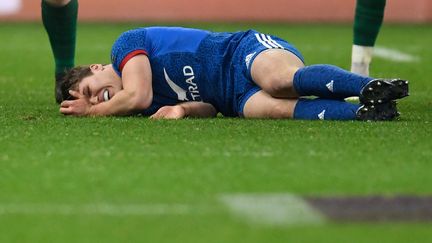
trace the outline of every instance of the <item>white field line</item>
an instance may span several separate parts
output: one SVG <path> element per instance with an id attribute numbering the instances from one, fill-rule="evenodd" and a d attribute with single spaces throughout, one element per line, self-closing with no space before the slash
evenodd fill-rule
<path id="1" fill-rule="evenodd" d="M 302 198 L 289 194 L 228 194 L 220 196 L 220 199 L 234 215 L 245 220 L 249 223 L 254 225 L 273 226 L 305 225 L 316 224 L 321 224 L 325 221 L 324 216 L 314 209 L 306 202 Z"/>
<path id="2" fill-rule="evenodd" d="M 232 214 L 253 225 L 274 226 L 284 226 L 320 224 L 325 222 L 324 216 L 322 215 L 301 198 L 293 195 L 284 193 L 276 194 L 253 194 L 241 193 L 239 194 L 223 194 L 218 198 L 229 210 Z M 0 203 L 0 215 L 31 215 L 78 216 L 82 215 L 123 217 L 132 216 L 165 216 L 182 215 L 213 214 L 218 212 L 215 208 L 203 205 L 185 204 L 161 204 L 163 203 L 131 204 L 97 203 L 83 204 L 66 204 L 44 203 Z"/>
<path id="3" fill-rule="evenodd" d="M 178 204 L 141 204 L 119 205 L 106 203 L 98 204 L 82 204 L 78 205 L 70 204 L 14 204 L 0 204 L 0 215 L 16 214 L 29 215 L 94 215 L 117 216 L 138 216 L 161 215 L 186 215 L 198 213 L 202 212 L 192 205 Z"/>
<path id="4" fill-rule="evenodd" d="M 374 48 L 374 56 L 382 58 L 388 60 L 396 62 L 403 62 L 407 63 L 412 62 L 417 62 L 421 59 L 417 56 L 402 52 L 398 50 L 384 47 L 380 47 L 378 46 Z"/>

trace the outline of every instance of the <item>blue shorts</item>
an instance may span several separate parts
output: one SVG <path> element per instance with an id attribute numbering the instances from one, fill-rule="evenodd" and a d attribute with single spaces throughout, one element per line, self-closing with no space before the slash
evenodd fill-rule
<path id="1" fill-rule="evenodd" d="M 287 50 L 295 55 L 304 62 L 304 59 L 300 52 L 291 44 L 284 40 L 275 36 L 263 34 L 253 30 L 251 30 L 242 40 L 234 53 L 232 66 L 234 66 L 234 89 L 237 107 L 235 107 L 238 115 L 243 118 L 243 110 L 247 101 L 252 95 L 261 90 L 261 89 L 253 80 L 251 74 L 251 66 L 256 57 L 262 52 L 269 49 L 276 49 Z"/>

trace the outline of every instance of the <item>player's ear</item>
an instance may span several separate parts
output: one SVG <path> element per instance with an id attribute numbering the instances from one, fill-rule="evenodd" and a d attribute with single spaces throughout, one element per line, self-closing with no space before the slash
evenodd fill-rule
<path id="1" fill-rule="evenodd" d="M 92 72 L 98 71 L 102 71 L 103 69 L 103 65 L 101 64 L 92 64 L 91 63 L 90 68 Z"/>

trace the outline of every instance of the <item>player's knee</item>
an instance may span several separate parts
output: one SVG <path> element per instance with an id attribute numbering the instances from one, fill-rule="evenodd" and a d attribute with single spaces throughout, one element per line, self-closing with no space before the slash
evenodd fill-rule
<path id="1" fill-rule="evenodd" d="M 264 90 L 273 96 L 287 90 L 291 89 L 293 85 L 293 75 L 290 74 L 286 72 L 276 72 L 268 75 L 267 78 L 266 82 L 263 82 L 263 90 Z"/>
<path id="2" fill-rule="evenodd" d="M 279 103 L 274 105 L 270 108 L 269 117 L 271 118 L 278 119 L 287 118 L 291 118 L 291 116 L 292 116 L 290 111 L 287 107 L 287 105 L 282 103 Z"/>
<path id="3" fill-rule="evenodd" d="M 59 7 L 67 5 L 71 0 L 42 0 L 45 1 L 47 3 L 52 6 Z"/>

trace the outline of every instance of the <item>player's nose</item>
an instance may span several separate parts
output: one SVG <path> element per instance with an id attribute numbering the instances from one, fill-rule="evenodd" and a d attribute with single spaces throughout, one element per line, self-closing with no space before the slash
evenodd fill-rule
<path id="1" fill-rule="evenodd" d="M 98 103 L 98 97 L 96 96 L 94 96 L 90 98 L 90 103 L 94 105 Z"/>

